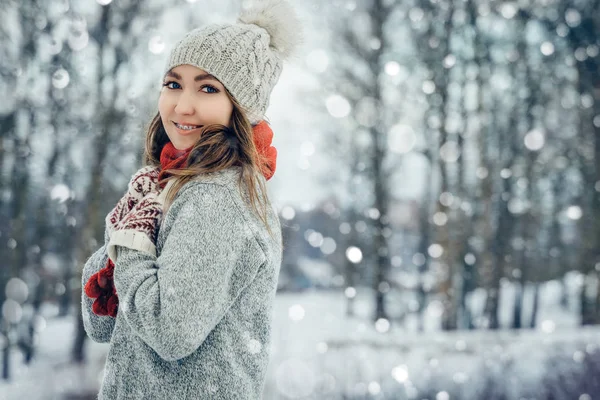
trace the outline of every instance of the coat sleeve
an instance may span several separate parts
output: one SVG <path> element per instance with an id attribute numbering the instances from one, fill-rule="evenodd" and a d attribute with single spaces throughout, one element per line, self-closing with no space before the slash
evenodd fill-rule
<path id="1" fill-rule="evenodd" d="M 108 241 L 108 234 L 105 230 L 105 244 L 94 253 L 90 257 L 86 262 L 83 268 L 82 275 L 82 288 L 81 292 L 82 298 L 82 316 L 84 328 L 89 337 L 96 342 L 103 343 L 110 342 L 115 323 L 115 318 L 108 316 L 99 316 L 93 313 L 92 306 L 94 299 L 89 298 L 85 293 L 84 286 L 92 275 L 105 267 L 108 260 L 106 245 Z"/>
<path id="2" fill-rule="evenodd" d="M 158 258 L 149 254 L 117 245 L 117 260 L 115 267 L 114 279 L 120 302 L 120 310 L 131 329 L 165 361 L 174 361 L 192 354 L 201 344 L 224 316 L 240 294 L 255 277 L 266 256 L 226 187 L 208 183 L 202 183 L 187 189 L 179 195 L 171 207 L 172 221 L 164 221 L 171 227 Z"/>

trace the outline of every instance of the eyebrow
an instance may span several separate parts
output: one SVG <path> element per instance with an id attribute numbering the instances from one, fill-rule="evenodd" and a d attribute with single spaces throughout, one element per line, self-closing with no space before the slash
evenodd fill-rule
<path id="1" fill-rule="evenodd" d="M 218 81 L 217 78 L 212 75 L 212 74 L 205 73 L 203 74 L 197 75 L 194 79 L 195 83 L 196 82 L 204 80 L 213 80 Z M 170 71 L 165 75 L 170 76 L 171 76 L 179 80 L 182 80 L 182 76 L 177 73 L 172 71 Z"/>

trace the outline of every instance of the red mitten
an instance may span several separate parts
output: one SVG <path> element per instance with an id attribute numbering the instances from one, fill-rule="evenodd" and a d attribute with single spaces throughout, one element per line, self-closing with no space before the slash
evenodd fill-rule
<path id="1" fill-rule="evenodd" d="M 107 291 L 111 289 L 113 280 L 114 272 L 114 264 L 110 258 L 107 262 L 107 266 L 98 272 L 98 285 L 103 289 Z"/>
<path id="2" fill-rule="evenodd" d="M 96 314 L 102 316 L 109 315 L 113 317 L 116 317 L 118 306 L 118 299 L 113 282 L 114 264 L 110 259 L 108 259 L 107 266 L 91 276 L 84 288 L 86 295 L 91 298 L 96 299 L 92 305 L 92 311 Z"/>
<path id="3" fill-rule="evenodd" d="M 84 290 L 87 296 L 94 299 L 100 296 L 103 292 L 102 288 L 98 285 L 98 281 L 97 277 L 98 273 L 94 273 L 90 278 L 84 287 Z"/>
<path id="4" fill-rule="evenodd" d="M 117 313 L 118 309 L 118 298 L 114 295 L 102 295 L 96 299 L 92 305 L 92 311 L 96 314 L 100 316 L 110 316 L 116 318 Z"/>
<path id="5" fill-rule="evenodd" d="M 119 302 L 118 301 L 118 297 L 116 293 L 116 290 L 113 284 L 113 293 L 110 297 L 109 295 L 106 305 L 108 315 L 114 318 L 116 318 L 118 307 Z"/>

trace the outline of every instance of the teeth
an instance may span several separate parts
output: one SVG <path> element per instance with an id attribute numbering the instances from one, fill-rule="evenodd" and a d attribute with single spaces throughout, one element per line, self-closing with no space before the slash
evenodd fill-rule
<path id="1" fill-rule="evenodd" d="M 200 127 L 201 126 L 185 125 L 181 125 L 177 123 L 175 123 L 176 126 L 181 129 L 186 130 L 190 130 L 195 129 Z"/>

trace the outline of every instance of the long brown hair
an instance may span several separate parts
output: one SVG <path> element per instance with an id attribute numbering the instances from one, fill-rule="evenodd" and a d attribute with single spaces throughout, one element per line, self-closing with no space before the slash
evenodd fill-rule
<path id="1" fill-rule="evenodd" d="M 234 166 L 242 167 L 239 183 L 239 189 L 245 186 L 247 190 L 250 204 L 252 210 L 264 224 L 271 236 L 274 235 L 268 224 L 268 208 L 270 204 L 264 180 L 258 178 L 258 174 L 262 174 L 265 163 L 264 157 L 258 153 L 253 138 L 253 129 L 242 107 L 226 89 L 225 91 L 233 104 L 233 109 L 229 127 L 219 124 L 205 126 L 198 140 L 193 146 L 188 156 L 187 167 L 168 170 L 169 176 L 164 181 L 175 180 L 167 193 L 164 208 L 164 213 L 169 208 L 181 188 L 200 174 L 216 172 Z M 145 145 L 144 160 L 146 165 L 160 166 L 160 153 L 169 140 L 158 112 L 151 121 L 147 131 Z"/>

